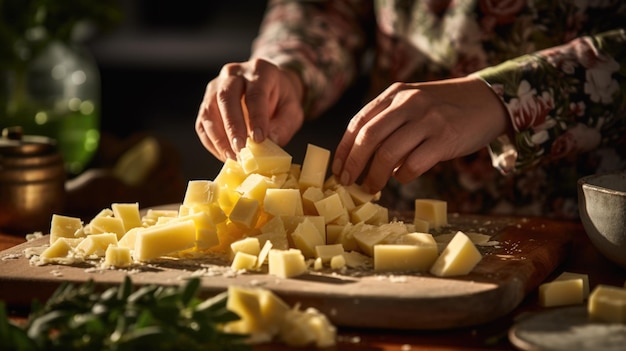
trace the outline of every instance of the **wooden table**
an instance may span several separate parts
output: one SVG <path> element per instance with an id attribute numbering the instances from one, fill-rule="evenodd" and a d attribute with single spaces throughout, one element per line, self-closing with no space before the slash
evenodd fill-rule
<path id="1" fill-rule="evenodd" d="M 514 323 L 516 318 L 524 314 L 542 310 L 537 303 L 537 293 L 531 293 L 526 298 L 523 303 L 510 314 L 500 319 L 481 326 L 454 330 L 436 331 L 413 331 L 357 329 L 341 328 L 338 333 L 338 343 L 334 350 L 368 350 L 372 351 L 395 350 L 507 350 L 514 349 L 507 336 L 508 331 Z M 583 273 L 589 274 L 590 285 L 592 289 L 598 284 L 609 284 L 623 286 L 626 276 L 626 271 L 606 260 L 591 244 L 582 227 L 578 222 L 572 234 L 573 240 L 571 253 L 562 266 L 553 273 L 553 277 L 564 271 Z M 0 251 L 26 241 L 23 238 L 0 233 Z M 285 346 L 272 344 L 258 345 L 255 350 L 265 351 L 274 350 L 288 350 Z"/>

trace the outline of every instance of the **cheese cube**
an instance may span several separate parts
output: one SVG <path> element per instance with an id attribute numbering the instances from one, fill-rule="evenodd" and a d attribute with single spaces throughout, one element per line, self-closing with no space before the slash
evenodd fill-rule
<path id="1" fill-rule="evenodd" d="M 305 257 L 311 258 L 316 256 L 316 246 L 326 244 L 323 235 L 319 232 L 317 228 L 309 218 L 305 218 L 302 223 L 299 224 L 291 235 L 293 241 L 296 248 L 302 251 Z"/>
<path id="2" fill-rule="evenodd" d="M 241 197 L 237 202 L 229 215 L 229 219 L 234 223 L 244 226 L 246 228 L 251 228 L 255 225 L 259 215 L 259 202 L 256 200 L 251 198 Z"/>
<path id="3" fill-rule="evenodd" d="M 477 264 L 481 261 L 482 256 L 470 239 L 463 232 L 458 231 L 442 252 L 432 266 L 430 270 L 431 274 L 442 277 L 465 275 L 472 271 Z"/>
<path id="4" fill-rule="evenodd" d="M 415 221 L 420 220 L 424 220 L 428 222 L 430 227 L 437 229 L 448 224 L 447 217 L 447 204 L 445 201 L 432 199 L 416 199 L 414 203 L 415 207 L 414 217 Z"/>
<path id="5" fill-rule="evenodd" d="M 114 216 L 121 219 L 124 227 L 124 232 L 126 232 L 133 228 L 138 227 L 142 227 L 142 223 L 139 210 L 139 203 L 113 203 L 111 206 Z"/>
<path id="6" fill-rule="evenodd" d="M 301 251 L 297 249 L 281 250 L 271 249 L 269 255 L 268 273 L 281 278 L 289 278 L 307 273 L 308 269 Z"/>
<path id="7" fill-rule="evenodd" d="M 144 229 L 143 227 L 139 227 L 129 230 L 120 240 L 119 238 L 117 246 L 127 248 L 131 250 L 134 250 L 136 239 L 137 233 Z"/>
<path id="8" fill-rule="evenodd" d="M 83 224 L 80 218 L 66 216 L 55 214 L 52 215 L 50 230 L 50 245 L 52 245 L 57 239 L 62 237 L 69 238 L 76 238 L 75 234 L 83 229 Z"/>
<path id="9" fill-rule="evenodd" d="M 373 257 L 374 255 L 374 247 L 382 243 L 390 234 L 388 231 L 380 231 L 378 227 L 370 226 L 368 230 L 364 230 L 356 232 L 353 235 L 356 241 L 361 252 Z"/>
<path id="10" fill-rule="evenodd" d="M 298 216 L 303 215 L 303 207 L 301 195 L 299 189 L 267 189 L 263 203 L 263 207 L 266 212 L 274 216 Z"/>
<path id="11" fill-rule="evenodd" d="M 113 233 L 102 233 L 100 234 L 92 234 L 86 237 L 76 248 L 76 250 L 82 252 L 87 255 L 96 255 L 100 257 L 103 257 L 109 245 L 117 246 L 118 242 L 117 234 Z"/>
<path id="12" fill-rule="evenodd" d="M 373 263 L 372 258 L 362 254 L 356 251 L 350 251 L 348 252 L 344 252 L 342 255 L 344 258 L 346 266 L 353 268 L 358 268 L 360 269 L 372 267 Z"/>
<path id="13" fill-rule="evenodd" d="M 217 203 L 218 201 L 219 206 L 226 215 L 230 214 L 234 206 L 238 200 L 242 196 L 238 191 L 225 187 L 224 187 L 219 190 L 218 197 Z"/>
<path id="14" fill-rule="evenodd" d="M 315 259 L 313 263 L 313 269 L 317 271 L 323 269 L 323 263 L 322 259 L 318 257 L 318 258 Z"/>
<path id="15" fill-rule="evenodd" d="M 134 254 L 134 258 L 139 261 L 146 261 L 154 259 L 164 255 L 187 249 L 194 247 L 196 235 L 196 228 L 193 219 L 180 222 L 174 222 L 158 226 L 149 227 L 137 233 Z"/>
<path id="16" fill-rule="evenodd" d="M 335 256 L 344 254 L 344 247 L 340 244 L 328 244 L 326 245 L 319 245 L 315 247 L 316 257 L 319 258 L 324 262 L 328 262 Z"/>
<path id="17" fill-rule="evenodd" d="M 144 215 L 141 220 L 143 225 L 148 226 L 153 225 L 157 222 L 160 217 L 166 217 L 170 218 L 179 216 L 179 211 L 175 210 L 164 210 L 152 209 L 148 209 Z"/>
<path id="18" fill-rule="evenodd" d="M 234 270 L 250 270 L 256 268 L 257 260 L 257 256 L 253 255 L 240 251 L 235 253 L 233 260 L 230 267 Z"/>
<path id="19" fill-rule="evenodd" d="M 281 173 L 286 173 L 290 171 L 292 157 L 278 145 L 273 142 L 268 138 L 258 144 L 248 137 L 245 148 L 241 149 L 238 156 L 239 162 L 246 174 L 258 173 L 265 175 L 269 175 Z"/>
<path id="20" fill-rule="evenodd" d="M 364 223 L 359 223 L 357 224 L 349 224 L 345 225 L 336 242 L 335 243 L 341 244 L 344 248 L 344 250 L 349 251 L 356 251 L 360 250 L 359 245 L 354 235 L 358 232 L 372 228 Z"/>
<path id="21" fill-rule="evenodd" d="M 427 221 L 419 218 L 414 218 L 413 227 L 414 225 L 414 231 L 418 232 L 422 232 L 426 233 L 430 231 L 430 222 Z"/>
<path id="22" fill-rule="evenodd" d="M 346 188 L 342 185 L 337 185 L 334 189 L 334 190 L 339 196 L 341 200 L 343 206 L 346 210 L 351 211 L 356 207 L 356 205 L 351 195 Z"/>
<path id="23" fill-rule="evenodd" d="M 274 336 L 279 330 L 281 325 L 282 325 L 286 315 L 290 308 L 286 303 L 271 291 L 267 289 L 258 289 L 259 302 L 261 314 L 265 331 Z"/>
<path id="24" fill-rule="evenodd" d="M 256 237 L 248 237 L 234 242 L 230 245 L 232 252 L 236 254 L 236 253 L 241 252 L 251 255 L 256 256 L 259 254 L 261 249 L 259 241 Z"/>
<path id="25" fill-rule="evenodd" d="M 601 284 L 596 286 L 590 295 L 587 308 L 590 321 L 626 324 L 626 289 L 620 287 Z"/>
<path id="26" fill-rule="evenodd" d="M 256 268 L 261 268 L 267 259 L 269 253 L 273 246 L 272 242 L 269 240 L 265 241 L 265 242 L 258 255 L 257 258 Z"/>
<path id="27" fill-rule="evenodd" d="M 372 194 L 364 190 L 361 185 L 354 183 L 346 187 L 347 190 L 350 194 L 354 202 L 357 206 L 367 202 L 374 202 L 380 199 L 381 193 L 380 191 L 374 194 Z"/>
<path id="28" fill-rule="evenodd" d="M 423 272 L 428 271 L 437 257 L 437 252 L 435 251 L 433 256 L 433 251 L 428 247 L 416 245 L 386 244 L 374 246 L 374 270 L 377 272 L 393 272 L 416 271 Z"/>
<path id="29" fill-rule="evenodd" d="M 302 201 L 303 209 L 303 213 L 307 215 L 318 215 L 317 209 L 315 207 L 314 203 L 324 198 L 324 194 L 321 188 L 313 187 L 309 187 L 303 192 L 301 197 Z"/>
<path id="30" fill-rule="evenodd" d="M 352 223 L 358 223 L 360 222 L 371 223 L 378 213 L 378 209 L 373 202 L 367 202 L 355 207 L 350 214 L 350 218 Z"/>
<path id="31" fill-rule="evenodd" d="M 105 254 L 104 267 L 129 267 L 132 263 L 130 249 L 126 247 L 119 247 L 111 244 L 107 248 Z"/>
<path id="32" fill-rule="evenodd" d="M 331 269 L 339 270 L 340 269 L 344 268 L 346 265 L 346 261 L 343 255 L 341 254 L 333 256 L 330 260 L 330 265 Z"/>
<path id="33" fill-rule="evenodd" d="M 346 225 L 352 225 L 350 224 L 343 225 L 335 224 L 330 224 L 326 225 L 326 243 L 329 244 L 334 244 L 338 243 L 339 238 L 341 234 L 341 233 Z"/>
<path id="34" fill-rule="evenodd" d="M 57 237 L 57 239 L 47 248 L 41 253 L 40 257 L 45 259 L 62 258 L 67 257 L 69 252 L 72 250 L 72 245 L 69 243 L 68 238 L 62 237 Z"/>
<path id="35" fill-rule="evenodd" d="M 122 238 L 126 232 L 121 218 L 111 217 L 102 217 L 98 216 L 93 219 L 89 224 L 92 234 L 111 233 L 116 233 L 118 240 Z"/>
<path id="36" fill-rule="evenodd" d="M 321 200 L 315 202 L 314 205 L 319 215 L 323 216 L 325 220 L 325 223 L 329 223 L 341 216 L 345 210 L 343 206 L 340 198 L 338 194 L 334 193 L 334 194 L 327 197 Z"/>
<path id="37" fill-rule="evenodd" d="M 209 180 L 189 180 L 187 186 L 186 191 L 183 200 L 183 205 L 190 206 L 198 204 L 203 204 L 210 203 L 218 199 L 218 191 L 219 187 L 217 183 Z"/>
<path id="38" fill-rule="evenodd" d="M 309 344 L 313 344 L 318 348 L 327 348 L 335 345 L 336 333 L 336 328 L 330 322 L 325 315 L 313 308 L 309 308 L 304 311 L 295 308 L 290 310 L 286 313 L 285 320 L 282 324 L 279 334 L 280 340 L 290 347 L 303 347 Z"/>
<path id="39" fill-rule="evenodd" d="M 274 248 L 279 249 L 285 250 L 290 247 L 287 235 L 287 231 L 285 230 L 284 223 L 281 217 L 273 217 L 261 227 L 261 233 L 255 237 L 260 241 L 260 245 L 264 245 L 266 241 L 271 241 Z"/>
<path id="40" fill-rule="evenodd" d="M 583 288 L 583 281 L 580 277 L 576 279 L 558 280 L 550 282 L 544 283 L 539 286 L 539 304 L 544 307 L 562 306 L 567 305 L 580 304 L 584 301 Z"/>
<path id="41" fill-rule="evenodd" d="M 256 200 L 260 203 L 263 203 L 267 189 L 271 186 L 272 183 L 271 178 L 260 174 L 254 173 L 248 176 L 241 184 L 237 189 L 237 192 L 241 194 L 244 197 L 251 198 Z"/>
<path id="42" fill-rule="evenodd" d="M 300 188 L 305 189 L 309 187 L 316 187 L 320 188 L 323 186 L 327 171 L 328 164 L 330 157 L 330 151 L 320 147 L 308 143 L 299 179 Z"/>
<path id="43" fill-rule="evenodd" d="M 246 174 L 240 164 L 236 161 L 232 159 L 227 159 L 217 175 L 213 181 L 220 187 L 226 187 L 232 189 L 236 189 L 243 181 L 246 177 Z"/>
<path id="44" fill-rule="evenodd" d="M 240 319 L 226 324 L 224 328 L 226 332 L 248 334 L 260 332 L 263 330 L 263 322 L 258 294 L 256 289 L 251 289 L 230 285 L 228 288 L 228 297 L 226 307 L 229 310 L 237 314 Z"/>
<path id="45" fill-rule="evenodd" d="M 583 284 L 582 291 L 583 295 L 583 299 L 587 299 L 589 296 L 590 291 L 588 275 L 587 274 L 583 274 L 570 272 L 562 272 L 555 280 L 557 281 L 577 279 L 581 279 Z M 476 243 L 476 240 L 472 239 L 473 242 Z M 490 236 L 487 240 L 487 242 L 490 238 Z"/>

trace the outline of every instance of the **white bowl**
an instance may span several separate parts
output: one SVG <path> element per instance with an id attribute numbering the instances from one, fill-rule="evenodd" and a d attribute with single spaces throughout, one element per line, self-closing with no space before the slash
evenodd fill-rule
<path id="1" fill-rule="evenodd" d="M 579 211 L 581 220 L 586 232 L 592 243 L 604 256 L 626 269 L 626 170 L 621 172 L 592 175 L 584 177 L 578 180 L 578 189 Z"/>

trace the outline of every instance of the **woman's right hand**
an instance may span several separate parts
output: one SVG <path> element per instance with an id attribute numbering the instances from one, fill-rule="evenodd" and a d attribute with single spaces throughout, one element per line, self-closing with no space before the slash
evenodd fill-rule
<path id="1" fill-rule="evenodd" d="M 237 154 L 245 145 L 247 136 L 259 143 L 268 137 L 280 146 L 284 146 L 303 125 L 304 115 L 301 103 L 303 95 L 303 87 L 299 77 L 294 71 L 279 67 L 263 59 L 254 59 L 241 63 L 231 63 L 224 66 L 217 77 L 208 83 L 197 117 L 195 125 L 196 132 L 204 147 L 223 162 L 228 158 L 235 159 Z"/>

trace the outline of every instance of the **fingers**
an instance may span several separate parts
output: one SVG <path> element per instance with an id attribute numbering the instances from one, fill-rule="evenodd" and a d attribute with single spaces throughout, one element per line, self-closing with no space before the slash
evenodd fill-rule
<path id="1" fill-rule="evenodd" d="M 221 120 L 232 150 L 236 153 L 245 146 L 245 141 L 247 137 L 247 126 L 242 105 L 242 98 L 244 94 L 246 86 L 245 79 L 241 76 L 242 68 L 240 64 L 225 65 L 220 74 L 220 83 L 215 91 L 218 110 L 209 109 L 209 112 L 214 112 L 221 115 Z M 212 114 L 210 120 L 214 118 Z"/>

